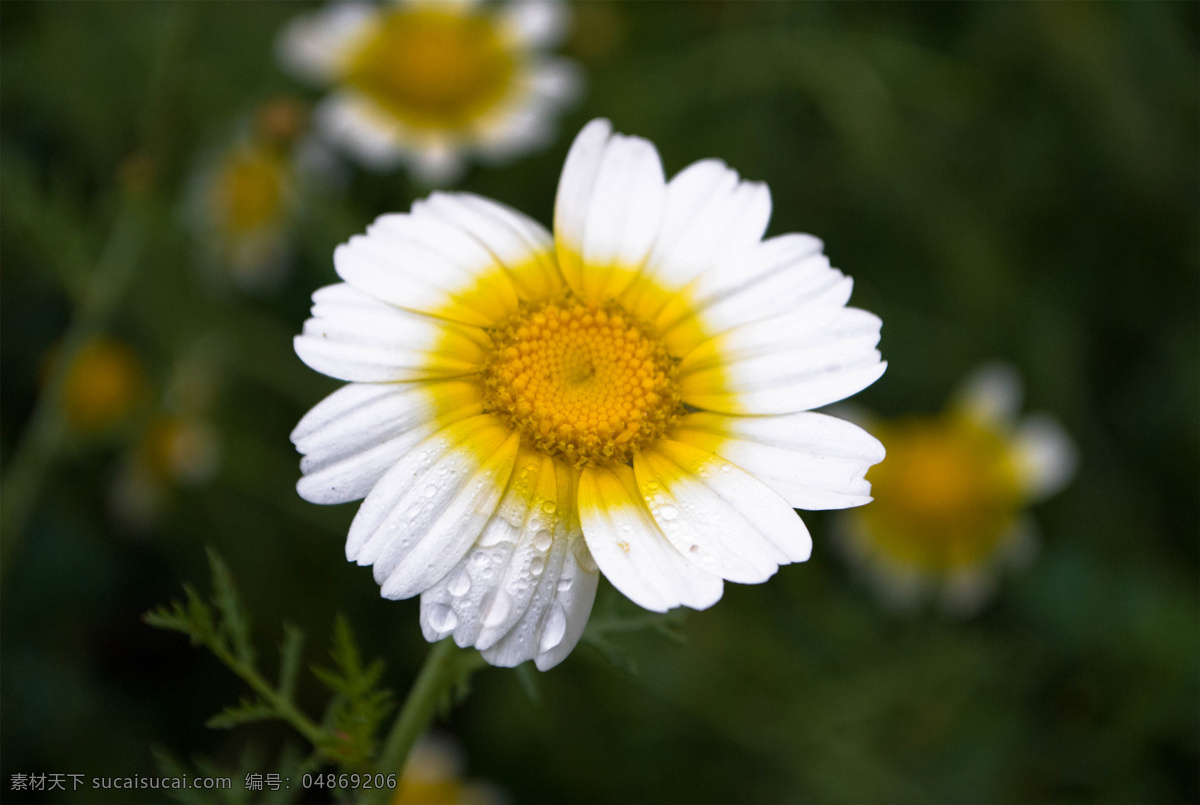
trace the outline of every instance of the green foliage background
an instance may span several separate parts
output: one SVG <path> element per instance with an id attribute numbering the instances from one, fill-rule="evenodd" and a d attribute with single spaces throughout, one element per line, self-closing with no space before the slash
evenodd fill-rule
<path id="1" fill-rule="evenodd" d="M 720 605 L 680 621 L 681 645 L 654 631 L 613 636 L 636 674 L 583 645 L 528 695 L 516 673 L 488 668 L 476 674 L 471 698 L 442 724 L 465 745 L 471 775 L 496 780 L 516 802 L 871 802 L 1200 802 L 1200 555 L 1198 551 L 1200 302 L 1200 6 L 1194 3 L 767 3 L 715 2 L 581 3 L 567 51 L 586 66 L 590 88 L 551 148 L 500 169 L 473 168 L 463 185 L 550 222 L 555 185 L 571 135 L 598 114 L 658 144 L 668 173 L 713 155 L 773 189 L 773 232 L 813 231 L 856 284 L 854 303 L 882 316 L 887 375 L 856 400 L 884 414 L 938 410 L 957 381 L 984 359 L 1005 358 L 1023 370 L 1032 407 L 1055 412 L 1080 445 L 1082 467 L 1072 487 L 1035 511 L 1045 533 L 1040 556 L 973 622 L 888 615 L 827 548 L 833 516 L 808 515 L 815 556 L 761 586 L 728 585 Z M 117 168 L 134 152 L 152 158 L 157 179 L 143 206 L 149 233 L 131 285 L 107 328 L 138 345 L 157 380 L 199 339 L 216 346 L 224 379 L 215 418 L 225 449 L 220 474 L 210 486 L 177 492 L 168 518 L 148 536 L 132 537 L 111 520 L 104 493 L 123 439 L 69 443 L 37 499 L 20 547 L 6 558 L 2 585 L 0 791 L 18 771 L 120 776 L 153 773 L 152 745 L 231 767 L 254 745 L 267 772 L 287 729 L 270 725 L 210 731 L 203 722 L 245 692 L 236 678 L 177 636 L 147 627 L 140 614 L 206 577 L 205 543 L 223 553 L 254 617 L 259 654 L 272 655 L 285 619 L 304 628 L 317 663 L 338 610 L 348 614 L 365 656 L 385 659 L 384 683 L 402 697 L 428 650 L 418 631 L 416 601 L 383 602 L 368 571 L 345 563 L 342 542 L 355 506 L 313 507 L 296 497 L 297 459 L 286 436 L 301 414 L 338 384 L 305 368 L 290 349 L 314 288 L 333 281 L 332 248 L 384 211 L 403 210 L 426 192 L 403 176 L 351 172 L 348 186 L 313 193 L 298 231 L 297 260 L 285 289 L 262 300 L 212 290 L 179 211 L 199 155 L 226 142 L 255 104 L 282 91 L 316 99 L 282 73 L 272 55 L 277 29 L 306 6 L 292 3 L 104 2 L 0 4 L 0 334 L 3 344 L 0 450 L 7 463 L 35 401 L 42 357 L 58 338 L 118 216 Z M 97 793 L 29 794 L 29 801 L 95 802 Z M 296 696 L 316 710 L 323 690 L 306 675 Z M 596 610 L 622 603 L 603 585 Z"/>

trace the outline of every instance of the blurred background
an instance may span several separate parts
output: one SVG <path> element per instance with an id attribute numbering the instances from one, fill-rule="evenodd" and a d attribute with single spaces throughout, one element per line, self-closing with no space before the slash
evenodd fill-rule
<path id="1" fill-rule="evenodd" d="M 1034 508 L 1041 548 L 972 619 L 948 617 L 935 607 L 898 616 L 831 547 L 837 513 L 806 514 L 815 554 L 761 586 L 729 585 L 716 608 L 671 620 L 680 643 L 655 630 L 615 634 L 605 652 L 586 642 L 531 691 L 513 671 L 487 668 L 475 674 L 471 696 L 440 725 L 461 744 L 468 774 L 499 786 L 513 802 L 1200 802 L 1200 418 L 1197 409 L 1200 361 L 1200 16 L 1194 3 L 834 3 L 708 2 L 578 4 L 563 53 L 583 66 L 588 86 L 549 147 L 498 168 L 472 166 L 458 187 L 504 201 L 549 225 L 558 175 L 573 133 L 594 115 L 656 142 L 668 173 L 713 155 L 773 190 L 772 234 L 803 230 L 822 237 L 834 264 L 855 278 L 854 304 L 881 315 L 887 375 L 854 400 L 879 416 L 939 412 L 961 379 L 986 359 L 1008 360 L 1024 375 L 1029 408 L 1052 412 L 1078 445 L 1079 470 L 1065 491 Z M 399 171 L 379 176 L 310 148 L 277 239 L 242 261 L 195 209 L 211 165 L 248 133 L 281 148 L 305 142 L 305 112 L 322 94 L 288 77 L 273 56 L 278 30 L 308 6 L 297 3 L 10 2 L 0 5 L 0 333 L 6 529 L 0 595 L 0 787 L 7 802 L 157 801 L 152 792 L 11 792 L 14 773 L 153 774 L 152 746 L 233 769 L 251 751 L 265 773 L 290 731 L 277 725 L 211 730 L 203 722 L 245 690 L 211 655 L 142 622 L 141 613 L 208 579 L 204 545 L 220 550 L 245 597 L 261 653 L 272 654 L 286 619 L 307 631 L 307 661 L 323 661 L 335 612 L 348 615 L 365 655 L 386 661 L 385 683 L 402 697 L 428 650 L 417 625 L 417 601 L 383 602 L 369 572 L 344 561 L 344 537 L 357 505 L 311 506 L 294 493 L 299 463 L 287 435 L 302 414 L 339 384 L 304 367 L 291 350 L 315 288 L 333 282 L 332 249 L 384 211 L 401 211 L 430 190 Z M 25 433 L 38 447 L 13 473 L 12 455 Z M 623 605 L 602 581 L 596 618 Z M 324 694 L 307 676 L 299 700 L 318 710 Z M 81 357 L 55 377 L 54 354 L 66 348 Z"/>

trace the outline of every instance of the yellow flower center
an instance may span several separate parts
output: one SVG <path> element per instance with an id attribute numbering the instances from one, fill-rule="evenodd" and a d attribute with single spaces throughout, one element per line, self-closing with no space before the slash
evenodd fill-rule
<path id="1" fill-rule="evenodd" d="M 241 235 L 269 224 L 282 213 L 285 180 L 285 170 L 281 159 L 268 149 L 247 148 L 234 153 L 222 168 L 215 190 L 214 203 L 230 234 Z"/>
<path id="2" fill-rule="evenodd" d="M 1021 502 L 1018 480 L 1010 449 L 1001 435 L 962 417 L 950 416 L 940 419 L 917 419 L 888 424 L 877 433 L 887 448 L 887 458 L 868 472 L 875 501 L 861 512 L 878 547 L 894 559 L 933 570 L 945 570 L 978 564 L 989 557 L 1012 525 Z"/>
<path id="3" fill-rule="evenodd" d="M 399 9 L 389 13 L 352 59 L 346 80 L 390 113 L 412 127 L 426 129 L 462 128 L 468 125 L 507 94 L 517 64 L 490 17 L 435 8 Z"/>
<path id="4" fill-rule="evenodd" d="M 490 331 L 494 346 L 484 366 L 486 410 L 499 414 L 540 449 L 552 455 L 561 455 L 578 466 L 628 461 L 637 450 L 662 436 L 684 413 L 677 382 L 677 362 L 649 332 L 615 304 L 584 303 L 569 294 L 554 300 L 524 307 Z"/>
<path id="5" fill-rule="evenodd" d="M 63 401 L 68 422 L 77 430 L 89 432 L 103 430 L 115 424 L 131 413 L 138 403 L 145 386 L 145 376 L 141 363 L 133 349 L 124 343 L 110 338 L 102 337 L 83 346 L 68 370 L 63 393 Z"/>

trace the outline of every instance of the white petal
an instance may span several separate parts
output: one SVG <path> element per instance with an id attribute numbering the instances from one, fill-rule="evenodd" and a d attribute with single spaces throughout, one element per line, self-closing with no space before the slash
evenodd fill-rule
<path id="1" fill-rule="evenodd" d="M 955 405 L 985 427 L 1009 430 L 1015 427 L 1017 415 L 1023 399 L 1023 385 L 1016 369 L 1009 364 L 997 362 L 986 364 L 974 371 L 962 384 L 956 394 Z"/>
<path id="2" fill-rule="evenodd" d="M 540 453 L 529 450 L 521 452 L 504 498 L 474 546 L 459 564 L 421 596 L 422 632 L 431 643 L 453 633 L 457 645 L 480 647 L 490 663 L 511 666 L 535 658 L 542 671 L 561 661 L 577 643 L 592 607 L 598 576 L 576 525 L 571 527 L 569 470 Z"/>
<path id="3" fill-rule="evenodd" d="M 591 612 L 599 578 L 596 566 L 581 535 L 571 540 L 556 590 L 556 603 L 543 624 L 538 646 L 539 651 L 535 659 L 536 668 L 545 672 L 559 663 L 574 649 L 581 637 Z"/>
<path id="4" fill-rule="evenodd" d="M 1044 414 L 1034 414 L 1023 420 L 1016 433 L 1014 448 L 1018 474 L 1030 499 L 1038 501 L 1054 494 L 1067 485 L 1074 476 L 1078 462 L 1078 453 L 1073 442 L 1058 422 L 1051 416 Z"/>
<path id="5" fill-rule="evenodd" d="M 820 317 L 778 317 L 766 325 L 748 325 L 717 337 L 700 347 L 679 376 L 683 401 L 700 409 L 743 415 L 776 414 L 807 410 L 838 401 L 865 388 L 881 376 L 886 367 L 876 349 L 881 323 L 872 313 L 845 307 L 828 323 Z"/>
<path id="6" fill-rule="evenodd" d="M 468 193 L 435 193 L 426 200 L 414 203 L 414 211 L 436 217 L 456 227 L 475 240 L 490 253 L 495 263 L 507 272 L 520 298 L 524 300 L 542 299 L 560 292 L 564 286 L 554 259 L 552 236 L 540 224 L 524 215 L 495 201 Z"/>
<path id="7" fill-rule="evenodd" d="M 684 354 L 704 338 L 723 333 L 734 328 L 803 310 L 809 315 L 844 306 L 850 295 L 852 281 L 830 266 L 828 258 L 820 252 L 820 242 L 809 236 L 792 234 L 770 239 L 745 250 L 718 264 L 714 270 L 704 272 L 683 292 L 675 296 L 657 315 L 656 323 L 665 342 L 675 354 Z"/>
<path id="8" fill-rule="evenodd" d="M 808 412 L 777 416 L 733 417 L 698 411 L 686 416 L 671 438 L 718 455 L 758 478 L 782 496 L 794 509 L 838 509 L 861 505 L 870 501 L 870 484 L 864 479 L 867 469 L 885 458 L 883 445 L 863 429 L 847 421 L 823 414 Z"/>
<path id="9" fill-rule="evenodd" d="M 611 123 L 598 118 L 584 127 L 571 147 L 560 180 L 555 209 L 555 233 L 560 269 L 576 294 L 587 299 L 607 299 L 617 295 L 633 280 L 653 245 L 665 203 L 665 181 L 659 156 L 653 145 L 644 139 L 611 133 Z"/>
<path id="10" fill-rule="evenodd" d="M 486 660 L 493 665 L 511 667 L 534 658 L 542 671 L 562 660 L 579 639 L 594 597 L 597 574 L 584 545 L 573 503 L 574 495 L 573 471 L 561 462 L 555 462 L 555 482 L 559 502 L 552 513 L 544 502 L 536 507 L 546 514 L 554 514 L 554 528 L 547 551 L 537 544 L 539 538 L 535 531 L 534 548 L 539 552 L 529 563 L 514 562 L 486 620 L 494 625 L 487 625 L 476 643 Z"/>
<path id="11" fill-rule="evenodd" d="M 443 426 L 482 412 L 482 401 L 477 383 L 458 381 L 410 384 L 375 384 L 351 383 L 328 396 L 305 415 L 291 434 L 291 439 L 303 457 L 300 467 L 305 476 L 296 484 L 300 496 L 310 502 L 324 504 L 341 503 L 364 497 L 388 469 L 415 445 Z"/>
<path id="12" fill-rule="evenodd" d="M 558 45 L 565 34 L 569 20 L 569 10 L 566 3 L 546 0 L 515 0 L 504 5 L 499 12 L 499 21 L 503 32 L 511 42 L 528 49 L 552 48 Z"/>
<path id="13" fill-rule="evenodd" d="M 642 276 L 629 291 L 628 308 L 645 320 L 653 321 L 672 297 L 663 295 L 662 290 L 672 293 L 684 288 L 701 273 L 712 269 L 732 256 L 744 263 L 746 252 L 759 242 L 767 226 L 771 211 L 770 194 L 765 184 L 741 181 L 737 173 L 718 160 L 703 160 L 685 168 L 667 184 L 665 209 L 661 226 Z M 638 287 L 651 279 L 655 293 L 645 293 Z"/>
<path id="14" fill-rule="evenodd" d="M 941 603 L 944 610 L 950 616 L 963 619 L 975 616 L 994 595 L 999 587 L 996 571 L 989 567 L 969 567 L 953 572 L 941 585 Z"/>
<path id="15" fill-rule="evenodd" d="M 772 576 L 780 564 L 807 560 L 811 552 L 811 540 L 801 520 L 782 498 L 744 471 L 711 454 L 665 438 L 634 457 L 634 468 L 638 486 L 656 522 L 670 541 L 684 556 L 709 572 L 735 582 L 758 583 Z"/>
<path id="16" fill-rule="evenodd" d="M 602 573 L 622 593 L 643 608 L 660 612 L 682 605 L 704 610 L 719 600 L 724 587 L 721 578 L 704 570 L 684 557 L 666 538 L 652 517 L 638 489 L 633 470 L 624 464 L 610 468 L 585 468 L 581 475 L 578 498 L 581 522 L 588 547 Z"/>
<path id="17" fill-rule="evenodd" d="M 347 542 L 347 557 L 363 565 L 374 565 L 375 579 L 382 585 L 384 598 L 406 598 L 423 591 L 445 576 L 465 554 L 495 510 L 511 474 L 520 438 L 492 416 L 480 415 L 450 425 L 418 445 L 385 474 L 365 500 L 351 526 Z"/>
<path id="18" fill-rule="evenodd" d="M 553 515 L 544 512 L 540 506 L 547 499 L 554 501 L 556 497 L 555 467 L 549 457 L 536 451 L 524 450 L 518 455 L 510 481 L 501 501 L 476 542 L 455 568 L 422 595 L 422 628 L 427 640 L 434 642 L 452 633 L 457 644 L 464 647 L 475 646 L 486 624 L 494 626 L 505 617 L 509 626 L 521 616 L 521 612 L 511 613 L 511 600 L 507 591 L 498 603 L 518 543 L 533 543 L 538 532 L 553 533 Z"/>
<path id="19" fill-rule="evenodd" d="M 373 29 L 378 13 L 374 5 L 357 2 L 340 2 L 328 4 L 318 12 L 304 15 L 289 22 L 283 30 L 276 43 L 277 55 L 285 67 L 300 77 L 318 83 L 329 83 L 342 75 L 359 42 Z"/>
<path id="20" fill-rule="evenodd" d="M 513 282 L 478 239 L 418 204 L 412 214 L 388 214 L 378 217 L 364 235 L 355 236 L 335 250 L 334 261 L 338 274 L 350 284 L 389 304 L 479 326 L 490 326 L 516 309 L 519 301 Z"/>
<path id="21" fill-rule="evenodd" d="M 485 357 L 484 348 L 491 343 L 489 337 L 481 330 L 392 307 L 347 284 L 340 284 L 319 289 L 313 296 L 313 317 L 305 322 L 302 334 L 294 339 L 295 350 L 300 358 L 313 369 L 338 379 L 366 382 L 417 380 L 459 376 L 477 372 Z"/>
<path id="22" fill-rule="evenodd" d="M 569 498 L 571 483 L 566 466 L 541 455 L 540 468 L 536 476 L 537 483 L 531 490 L 529 508 L 508 562 L 497 576 L 497 592 L 484 616 L 484 626 L 475 644 L 481 650 L 489 648 L 506 636 L 525 615 L 539 589 L 542 578 L 546 573 L 555 574 L 561 568 L 562 550 L 569 535 L 567 526 L 568 510 L 559 515 L 558 502 Z M 519 662 L 534 656 L 532 652 Z"/>
<path id="23" fill-rule="evenodd" d="M 410 158 L 411 168 L 414 178 L 429 187 L 446 187 L 458 181 L 466 171 L 466 164 L 456 147 L 451 142 L 444 140 L 438 140 L 424 144 L 417 148 Z"/>
<path id="24" fill-rule="evenodd" d="M 553 120 L 558 109 L 576 100 L 582 93 L 584 78 L 580 69 L 571 61 L 559 58 L 541 57 L 533 61 L 519 78 L 512 92 L 494 111 L 478 121 L 473 129 L 478 141 L 475 146 L 486 157 L 495 162 L 505 162 L 518 154 L 541 148 L 550 142 L 554 134 Z"/>
<path id="25" fill-rule="evenodd" d="M 406 156 L 412 153 L 415 143 L 409 142 L 400 126 L 369 99 L 354 92 L 339 91 L 332 94 L 318 105 L 314 113 L 314 121 L 317 128 L 328 141 L 335 143 L 350 153 L 367 168 L 375 172 L 388 172 L 400 166 Z"/>

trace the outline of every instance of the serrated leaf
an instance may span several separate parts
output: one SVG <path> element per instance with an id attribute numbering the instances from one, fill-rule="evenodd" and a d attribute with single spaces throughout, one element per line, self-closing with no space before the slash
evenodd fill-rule
<path id="1" fill-rule="evenodd" d="M 288 623 L 284 623 L 284 637 L 280 647 L 280 670 L 278 688 L 278 693 L 284 700 L 289 702 L 293 700 L 300 668 L 303 648 L 305 638 L 303 632 L 297 627 Z"/>
<path id="2" fill-rule="evenodd" d="M 212 600 L 221 616 L 221 633 L 228 636 L 233 653 L 242 662 L 249 666 L 253 666 L 255 662 L 255 655 L 250 637 L 249 617 L 242 605 L 228 568 L 215 549 L 208 547 L 207 552 L 212 574 L 213 594 Z"/>
<path id="3" fill-rule="evenodd" d="M 311 670 L 316 677 L 335 694 L 327 707 L 323 727 L 336 738 L 327 749 L 351 766 L 363 763 L 373 755 L 377 730 L 392 708 L 392 693 L 387 689 L 376 689 L 385 667 L 381 660 L 375 660 L 363 668 L 361 657 L 348 622 L 340 613 L 335 620 L 330 654 L 334 667 L 313 666 Z"/>
<path id="4" fill-rule="evenodd" d="M 276 709 L 257 699 L 249 699 L 243 698 L 238 705 L 225 708 L 222 712 L 208 719 L 206 726 L 216 729 L 228 729 L 242 724 L 271 719 L 279 718 L 280 716 Z"/>

